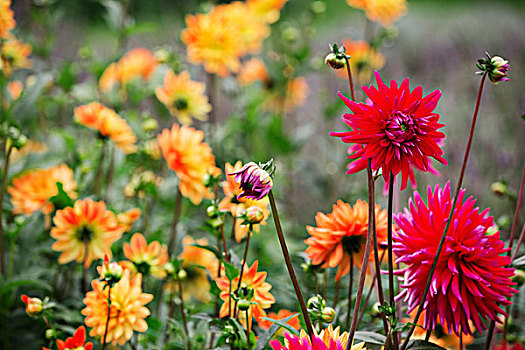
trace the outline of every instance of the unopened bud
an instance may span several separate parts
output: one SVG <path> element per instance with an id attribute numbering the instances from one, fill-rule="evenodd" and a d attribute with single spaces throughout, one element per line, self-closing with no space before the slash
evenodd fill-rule
<path id="1" fill-rule="evenodd" d="M 208 217 L 214 219 L 212 218 L 216 218 L 218 215 L 218 213 L 216 207 L 212 205 L 211 205 L 206 208 L 207 215 Z"/>
<path id="2" fill-rule="evenodd" d="M 325 301 L 320 295 L 317 295 L 310 298 L 309 299 L 307 303 L 307 308 L 310 309 L 321 309 L 325 307 L 326 306 L 326 302 Z"/>
<path id="3" fill-rule="evenodd" d="M 187 272 L 184 270 L 182 269 L 178 272 L 177 276 L 179 280 L 184 280 L 187 276 Z"/>
<path id="4" fill-rule="evenodd" d="M 260 207 L 256 206 L 252 206 L 247 209 L 245 214 L 246 216 L 246 220 L 247 220 L 249 224 L 258 224 L 264 219 L 264 215 L 263 211 Z"/>
<path id="5" fill-rule="evenodd" d="M 97 270 L 99 273 L 101 281 L 102 280 L 109 284 L 112 287 L 115 283 L 119 282 L 122 277 L 123 273 L 122 266 L 115 262 L 110 263 L 107 255 L 105 255 L 104 261 L 102 266 L 97 266 Z"/>
<path id="6" fill-rule="evenodd" d="M 513 278 L 513 281 L 517 283 L 518 286 L 520 286 L 524 284 L 525 282 L 525 271 L 524 271 L 520 269 L 516 269 L 515 272 L 515 274 Z"/>
<path id="7" fill-rule="evenodd" d="M 51 340 L 51 339 L 55 339 L 56 337 L 56 331 L 54 329 L 48 328 L 50 329 L 46 329 L 45 334 L 46 339 Z"/>
<path id="8" fill-rule="evenodd" d="M 33 317 L 39 315 L 43 310 L 43 302 L 41 299 L 33 297 L 29 297 L 25 294 L 21 296 L 22 301 L 26 304 L 26 312 L 29 316 Z"/>
<path id="9" fill-rule="evenodd" d="M 173 275 L 175 273 L 175 269 L 172 263 L 171 262 L 167 262 L 163 267 L 164 271 L 167 275 Z"/>
<path id="10" fill-rule="evenodd" d="M 323 322 L 327 323 L 331 323 L 334 319 L 336 314 L 336 312 L 333 308 L 329 307 L 325 307 L 322 312 L 321 314 L 321 318 Z"/>
<path id="11" fill-rule="evenodd" d="M 504 183 L 500 182 L 495 182 L 491 184 L 491 189 L 494 194 L 499 195 L 503 195 L 507 193 L 507 187 Z"/>
<path id="12" fill-rule="evenodd" d="M 332 52 L 327 55 L 325 59 L 325 63 L 330 67 L 334 69 L 340 69 L 344 68 L 345 64 L 345 59 L 339 54 L 337 54 L 333 52 Z"/>
<path id="13" fill-rule="evenodd" d="M 143 121 L 142 126 L 143 130 L 147 132 L 149 131 L 153 131 L 157 130 L 158 126 L 158 122 L 154 119 L 152 118 L 148 118 Z"/>
<path id="14" fill-rule="evenodd" d="M 372 306 L 371 310 L 371 314 L 374 316 L 376 316 L 380 314 L 380 308 L 381 304 L 378 302 L 377 302 Z"/>
<path id="15" fill-rule="evenodd" d="M 243 300 L 239 300 L 238 305 L 239 310 L 240 310 L 244 311 L 249 309 L 251 306 L 251 302 L 247 300 L 241 299 Z"/>

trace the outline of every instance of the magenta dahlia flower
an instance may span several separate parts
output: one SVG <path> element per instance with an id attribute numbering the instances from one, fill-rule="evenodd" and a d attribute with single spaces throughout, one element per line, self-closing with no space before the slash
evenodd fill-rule
<path id="1" fill-rule="evenodd" d="M 348 166 L 347 174 L 352 174 L 366 169 L 370 158 L 373 170 L 382 169 L 384 179 L 388 182 L 391 172 L 394 176 L 402 172 L 402 189 L 406 188 L 408 178 L 415 185 L 413 167 L 422 171 L 437 172 L 432 166 L 432 158 L 446 165 L 447 161 L 442 157 L 443 152 L 441 145 L 446 135 L 438 130 L 445 125 L 439 123 L 439 115 L 433 112 L 441 96 L 441 92 L 437 89 L 423 98 L 421 85 L 410 92 L 408 78 L 404 79 L 399 87 L 393 79 L 388 87 L 383 81 L 376 70 L 377 88 L 362 86 L 363 91 L 370 99 L 369 103 L 357 103 L 347 98 L 340 93 L 337 94 L 354 114 L 344 114 L 343 120 L 351 129 L 350 131 L 330 132 L 332 136 L 341 137 L 343 142 L 354 144 L 349 150 L 351 162 Z"/>
<path id="2" fill-rule="evenodd" d="M 243 197 L 250 198 L 256 200 L 260 200 L 266 196 L 273 186 L 273 182 L 271 176 L 263 169 L 253 162 L 249 162 L 238 171 L 227 175 L 235 175 L 235 181 L 239 183 L 239 188 L 243 190 L 238 196 L 239 199 Z"/>
<path id="3" fill-rule="evenodd" d="M 476 330 L 482 333 L 487 319 L 499 321 L 498 314 L 507 315 L 501 306 L 507 306 L 512 303 L 507 299 L 517 291 L 511 287 L 515 283 L 510 280 L 515 269 L 506 267 L 511 263 L 510 257 L 502 254 L 508 251 L 501 240 L 499 231 L 491 235 L 486 232 L 493 224 L 493 217 L 489 215 L 489 208 L 480 212 L 472 196 L 464 200 L 465 190 L 461 190 L 431 284 L 424 307 L 425 313 L 424 326 L 428 329 L 434 329 L 438 318 L 440 322 L 450 332 L 471 334 Z M 429 185 L 427 190 L 428 206 L 416 191 L 413 198 L 409 202 L 409 209 L 405 208 L 404 213 L 394 216 L 399 229 L 396 235 L 393 250 L 398 262 L 407 266 L 396 273 L 402 276 L 402 292 L 396 297 L 408 303 L 409 313 L 418 307 L 426 285 L 439 243 L 449 216 L 452 204 L 450 186 L 448 182 L 443 189 L 436 185 L 434 192 Z"/>

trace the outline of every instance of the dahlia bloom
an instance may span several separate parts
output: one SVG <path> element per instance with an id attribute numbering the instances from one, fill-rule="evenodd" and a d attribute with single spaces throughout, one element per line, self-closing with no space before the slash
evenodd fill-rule
<path id="1" fill-rule="evenodd" d="M 53 218 L 54 226 L 50 233 L 51 237 L 57 240 L 52 246 L 54 251 L 62 252 L 58 260 L 59 264 L 65 264 L 71 261 L 75 260 L 80 263 L 85 260 L 85 266 L 89 267 L 92 261 L 96 259 L 103 259 L 105 254 L 111 257 L 111 247 L 112 243 L 119 239 L 124 231 L 124 228 L 117 223 L 114 213 L 106 209 L 104 201 L 96 202 L 88 198 L 81 200 L 77 200 L 72 207 L 68 207 L 62 210 L 58 210 Z M 87 257 L 85 256 L 86 252 L 86 244 L 87 246 Z"/>
<path id="2" fill-rule="evenodd" d="M 14 12 L 10 9 L 11 4 L 11 0 L 0 0 L 0 39 L 5 39 L 9 37 L 9 32 L 15 28 L 16 22 L 14 18 Z"/>
<path id="3" fill-rule="evenodd" d="M 382 53 L 373 48 L 365 41 L 354 41 L 347 39 L 341 42 L 345 49 L 345 54 L 352 56 L 349 60 L 351 71 L 356 80 L 361 83 L 369 82 L 373 71 L 380 69 L 385 65 L 385 58 Z M 346 64 L 343 69 L 337 71 L 337 76 L 344 79 L 347 79 L 348 75 L 347 76 Z"/>
<path id="4" fill-rule="evenodd" d="M 219 202 L 219 210 L 226 210 L 230 212 L 232 216 L 236 218 L 240 216 L 242 212 L 246 211 L 251 207 L 257 207 L 261 209 L 263 216 L 262 221 L 258 224 L 253 224 L 252 227 L 255 232 L 260 232 L 260 225 L 266 225 L 266 220 L 269 216 L 270 212 L 268 208 L 269 204 L 269 200 L 266 196 L 260 200 L 256 200 L 243 197 L 239 197 L 242 191 L 240 188 L 240 183 L 235 180 L 235 175 L 230 174 L 239 171 L 243 168 L 242 162 L 238 161 L 233 167 L 230 163 L 225 163 L 225 168 L 226 180 L 221 183 L 225 197 Z M 234 233 L 237 242 L 240 242 L 247 234 L 249 230 L 249 225 L 243 223 L 243 220 L 239 219 L 235 221 Z"/>
<path id="5" fill-rule="evenodd" d="M 371 104 L 357 103 L 345 97 L 341 93 L 337 94 L 354 114 L 344 114 L 343 120 L 353 130 L 338 132 L 330 132 L 332 136 L 340 137 L 344 143 L 355 143 L 349 150 L 351 162 L 348 166 L 347 174 L 357 173 L 367 168 L 368 160 L 371 160 L 373 170 L 381 169 L 385 181 L 390 181 L 390 172 L 395 176 L 401 172 L 402 176 L 402 189 L 406 188 L 408 178 L 414 185 L 415 179 L 412 166 L 422 171 L 437 172 L 432 166 L 432 157 L 447 166 L 447 161 L 442 157 L 443 151 L 440 146 L 445 137 L 444 133 L 437 131 L 445 125 L 438 123 L 439 115 L 433 112 L 442 93 L 437 89 L 422 99 L 422 87 L 418 86 L 411 92 L 409 88 L 409 78 L 404 79 L 399 87 L 393 79 L 387 87 L 376 70 L 375 75 L 378 87 L 363 87 L 363 91 L 371 99 Z"/>
<path id="6" fill-rule="evenodd" d="M 241 284 L 244 289 L 253 289 L 254 293 L 253 297 L 250 301 L 253 303 L 248 310 L 249 319 L 249 327 L 251 330 L 251 319 L 254 318 L 259 322 L 261 321 L 261 317 L 266 317 L 266 312 L 263 310 L 270 308 L 275 301 L 274 296 L 270 293 L 271 285 L 265 281 L 267 274 L 266 272 L 257 272 L 258 265 L 258 261 L 255 261 L 251 267 L 245 266 L 243 272 Z M 223 276 L 216 279 L 217 286 L 221 291 L 219 296 L 224 302 L 221 307 L 219 316 L 222 318 L 230 314 L 230 308 L 232 315 L 235 315 L 237 311 L 233 309 L 233 305 L 230 305 L 230 282 L 227 277 Z M 231 281 L 231 290 L 236 291 L 239 283 L 239 276 Z"/>
<path id="7" fill-rule="evenodd" d="M 244 197 L 248 199 L 251 198 L 258 201 L 264 198 L 269 192 L 273 185 L 272 177 L 263 169 L 253 162 L 249 162 L 240 169 L 227 175 L 234 175 L 235 182 L 239 184 L 239 188 L 243 190 L 237 197 L 238 200 Z"/>
<path id="8" fill-rule="evenodd" d="M 207 113 L 211 112 L 212 107 L 208 102 L 208 98 L 205 94 L 206 87 L 204 83 L 198 82 L 191 80 L 190 75 L 188 71 L 184 71 L 177 75 L 170 69 L 165 73 L 163 85 L 156 88 L 155 93 L 158 100 L 165 105 L 172 115 L 176 117 L 183 124 L 187 125 L 191 124 L 192 117 L 199 120 L 207 120 Z"/>
<path id="9" fill-rule="evenodd" d="M 13 70 L 17 69 L 26 68 L 32 68 L 32 60 L 28 58 L 31 55 L 32 49 L 31 45 L 22 42 L 18 40 L 13 36 L 9 36 L 5 42 L 3 42 L 1 49 L 2 50 L 1 54 L 3 61 L 0 67 L 3 72 L 5 76 L 10 76 Z"/>
<path id="10" fill-rule="evenodd" d="M 131 279 L 129 270 L 125 270 L 122 279 L 111 288 L 111 302 L 110 317 L 107 334 L 107 343 L 111 342 L 115 344 L 123 345 L 132 338 L 133 331 L 141 332 L 145 332 L 148 328 L 145 318 L 151 313 L 145 306 L 154 298 L 152 294 L 141 293 L 142 275 L 138 274 Z M 89 335 L 93 337 L 98 336 L 103 337 L 106 329 L 105 327 L 108 314 L 108 297 L 109 289 L 104 281 L 92 280 L 92 286 L 93 290 L 87 293 L 83 301 L 86 306 L 81 312 L 85 317 L 85 325 L 92 328 Z"/>
<path id="11" fill-rule="evenodd" d="M 124 242 L 123 249 L 125 257 L 132 262 L 131 268 L 135 271 L 144 275 L 151 274 L 154 278 L 162 279 L 165 277 L 164 266 L 169 260 L 167 250 L 167 246 L 157 241 L 153 241 L 149 245 L 143 235 L 139 233 L 135 233 L 132 237 L 129 244 Z"/>
<path id="12" fill-rule="evenodd" d="M 366 239 L 368 232 L 368 203 L 364 201 L 358 200 L 353 207 L 349 204 L 342 201 L 338 200 L 337 204 L 333 205 L 332 212 L 327 214 L 320 212 L 317 213 L 316 220 L 317 227 L 307 226 L 306 229 L 311 236 L 304 241 L 308 246 L 305 252 L 312 261 L 312 265 L 319 265 L 323 268 L 331 267 L 332 268 L 339 266 L 335 278 L 338 282 L 341 277 L 349 273 L 352 266 L 350 266 L 350 255 L 353 254 L 353 263 L 361 269 L 364 254 Z M 380 205 L 376 204 L 375 209 L 377 240 L 380 243 L 387 240 L 388 222 L 388 215 L 385 209 L 381 210 Z"/>
<path id="13" fill-rule="evenodd" d="M 290 319 L 285 323 L 296 329 L 300 329 L 300 324 L 299 315 L 286 309 L 282 309 L 277 312 L 279 313 L 270 312 L 267 317 L 276 320 L 281 320 L 296 314 L 296 316 Z M 262 319 L 258 324 L 259 327 L 263 329 L 269 329 L 274 323 L 270 321 Z"/>
<path id="14" fill-rule="evenodd" d="M 61 340 L 57 340 L 57 344 L 58 350 L 93 350 L 93 345 L 91 342 L 85 343 L 86 339 L 86 331 L 84 326 L 77 328 L 77 329 L 72 337 L 68 337 L 65 341 Z M 43 347 L 43 350 L 50 350 L 50 349 Z"/>
<path id="15" fill-rule="evenodd" d="M 444 245 L 437 264 L 430 290 L 424 305 L 426 311 L 424 323 L 426 329 L 435 329 L 438 320 L 450 332 L 469 334 L 476 330 L 482 333 L 485 328 L 484 319 L 499 321 L 498 314 L 507 315 L 501 306 L 512 305 L 508 299 L 517 291 L 510 286 L 516 284 L 510 280 L 515 270 L 507 267 L 510 263 L 510 257 L 502 254 L 508 251 L 501 240 L 499 231 L 491 235 L 486 233 L 493 224 L 493 217 L 489 215 L 489 209 L 482 211 L 475 206 L 475 201 L 471 196 L 464 201 L 465 190 L 461 189 Z M 407 266 L 396 273 L 403 276 L 402 292 L 396 297 L 408 303 L 409 312 L 417 308 L 421 300 L 435 255 L 451 209 L 452 203 L 449 182 L 442 189 L 437 184 L 433 192 L 430 185 L 427 190 L 428 206 L 416 191 L 414 198 L 410 200 L 408 209 L 394 217 L 399 229 L 394 241 L 394 254 L 398 257 L 397 262 Z"/>
<path id="16" fill-rule="evenodd" d="M 34 297 L 28 297 L 28 296 L 24 294 L 21 296 L 21 300 L 26 304 L 25 308 L 26 312 L 29 316 L 33 317 L 40 314 L 43 310 L 43 302 L 41 299 Z"/>
<path id="17" fill-rule="evenodd" d="M 141 78 L 145 81 L 149 79 L 158 65 L 158 61 L 154 55 L 150 50 L 143 48 L 134 48 L 124 55 L 118 62 L 110 64 L 102 74 L 99 80 L 99 88 L 104 92 L 108 92 L 117 84 L 121 86 L 127 84 L 133 80 Z"/>
<path id="18" fill-rule="evenodd" d="M 127 232 L 131 230 L 133 226 L 134 223 L 138 220 L 141 215 L 141 210 L 138 208 L 134 208 L 124 212 L 120 213 L 116 215 L 117 224 L 123 227 L 125 232 Z"/>
<path id="19" fill-rule="evenodd" d="M 22 82 L 17 80 L 13 80 L 15 81 L 10 81 L 7 85 L 7 90 L 12 101 L 16 100 L 21 96 L 24 86 Z"/>
<path id="20" fill-rule="evenodd" d="M 237 76 L 238 83 L 242 86 L 248 86 L 258 81 L 265 82 L 269 80 L 268 72 L 264 61 L 258 58 L 252 58 L 245 62 L 244 62 Z"/>
<path id="21" fill-rule="evenodd" d="M 186 15 L 185 19 L 186 23 L 186 28 L 181 33 L 181 38 L 187 48 L 188 61 L 193 64 L 203 65 L 205 70 L 209 73 L 213 73 L 223 77 L 227 76 L 232 72 L 238 72 L 240 65 L 239 56 L 243 53 L 242 40 L 239 35 L 235 32 L 235 28 L 228 24 L 228 20 L 222 16 L 213 15 L 213 12 L 209 14 Z"/>
<path id="22" fill-rule="evenodd" d="M 250 9 L 252 11 L 258 15 L 261 19 L 270 24 L 275 23 L 279 19 L 281 10 L 284 6 L 288 0 L 247 0 L 246 3 Z"/>
<path id="23" fill-rule="evenodd" d="M 204 177 L 209 174 L 214 174 L 220 171 L 215 165 L 215 160 L 210 147 L 207 143 L 203 142 L 204 134 L 202 131 L 190 127 L 173 124 L 171 130 L 165 128 L 157 137 L 160 148 L 169 168 L 176 173 L 179 179 L 179 189 L 182 195 L 188 198 L 196 205 L 200 204 L 203 198 L 212 198 L 212 194 L 208 188 L 204 185 Z"/>
<path id="24" fill-rule="evenodd" d="M 285 344 L 283 345 L 277 340 L 271 340 L 270 343 L 271 347 L 275 350 L 342 350 L 346 349 L 348 338 L 348 333 L 344 331 L 341 335 L 339 326 L 334 330 L 331 324 L 327 328 L 322 330 L 320 334 L 313 336 L 312 341 L 303 329 L 301 331 L 299 336 L 291 335 L 289 333 L 285 333 Z M 365 342 L 351 346 L 351 350 L 360 350 L 364 349 Z"/>
<path id="25" fill-rule="evenodd" d="M 108 108 L 97 102 L 93 102 L 89 104 L 79 106 L 74 109 L 74 117 L 77 122 L 89 128 L 99 132 L 102 136 L 110 139 L 126 154 L 132 153 L 136 151 L 136 144 L 137 138 L 130 127 L 125 120 L 121 117 L 112 109 Z"/>
<path id="26" fill-rule="evenodd" d="M 365 11 L 366 15 L 371 21 L 381 23 L 382 26 L 387 27 L 389 26 L 407 12 L 407 7 L 406 0 L 347 0 L 348 5 Z"/>
<path id="27" fill-rule="evenodd" d="M 73 172 L 65 163 L 51 168 L 31 170 L 13 179 L 13 184 L 7 190 L 10 195 L 14 214 L 23 214 L 28 216 L 37 211 L 41 210 L 44 214 L 49 215 L 54 209 L 53 204 L 48 202 L 50 198 L 58 194 L 57 182 L 61 183 L 65 192 L 72 198 L 76 198 L 75 191 L 77 187 L 73 177 Z"/>

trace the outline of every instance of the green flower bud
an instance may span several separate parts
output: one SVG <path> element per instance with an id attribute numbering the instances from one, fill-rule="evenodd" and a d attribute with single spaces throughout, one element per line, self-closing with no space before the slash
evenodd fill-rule
<path id="1" fill-rule="evenodd" d="M 330 67 L 334 69 L 340 69 L 344 68 L 346 62 L 345 61 L 344 57 L 343 57 L 339 54 L 337 54 L 333 52 L 332 52 L 327 55 L 325 59 L 325 63 Z"/>
<path id="2" fill-rule="evenodd" d="M 247 300 L 241 299 L 240 301 L 239 299 L 238 306 L 239 310 L 244 311 L 248 310 L 251 306 L 251 302 Z"/>
<path id="3" fill-rule="evenodd" d="M 325 307 L 322 312 L 321 314 L 321 318 L 323 322 L 327 323 L 331 323 L 334 319 L 336 314 L 336 312 L 333 308 L 329 307 Z"/>
<path id="4" fill-rule="evenodd" d="M 206 212 L 208 217 L 213 219 L 218 217 L 218 213 L 216 207 L 212 205 L 211 205 L 207 207 Z"/>

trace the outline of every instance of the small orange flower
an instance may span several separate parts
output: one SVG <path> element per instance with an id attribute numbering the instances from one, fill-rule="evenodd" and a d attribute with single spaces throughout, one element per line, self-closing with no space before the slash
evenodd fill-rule
<path id="1" fill-rule="evenodd" d="M 93 343 L 89 342 L 85 344 L 86 338 L 86 331 L 84 326 L 82 326 L 77 329 L 72 337 L 68 337 L 65 341 L 58 339 L 57 344 L 58 350 L 93 350 Z M 43 350 L 51 350 L 44 347 Z"/>
<path id="2" fill-rule="evenodd" d="M 242 277 L 241 286 L 244 288 L 254 290 L 254 295 L 251 302 L 255 303 L 250 306 L 249 313 L 250 320 L 253 316 L 259 323 L 261 321 L 261 317 L 266 317 L 266 313 L 264 309 L 270 308 L 273 303 L 275 303 L 275 299 L 269 290 L 273 287 L 269 283 L 265 281 L 267 274 L 266 272 L 257 272 L 258 265 L 258 261 L 255 261 L 251 267 L 245 266 Z M 221 292 L 219 296 L 224 302 L 221 307 L 220 312 L 220 318 L 224 317 L 230 314 L 230 308 L 232 316 L 236 314 L 236 310 L 233 310 L 233 305 L 230 305 L 230 282 L 227 277 L 221 277 L 216 279 L 216 283 Z M 231 281 L 231 290 L 234 291 L 237 289 L 239 282 L 239 277 L 237 277 Z"/>
<path id="3" fill-rule="evenodd" d="M 2 50 L 1 54 L 3 61 L 0 67 L 3 72 L 5 76 L 10 76 L 13 70 L 23 68 L 32 68 L 32 61 L 28 58 L 31 54 L 32 50 L 31 45 L 22 42 L 18 40 L 13 36 L 9 36 L 6 41 L 2 43 L 1 50 Z"/>
<path id="4" fill-rule="evenodd" d="M 141 215 L 141 212 L 139 208 L 134 208 L 125 212 L 117 214 L 116 217 L 118 225 L 122 226 L 123 227 L 125 232 L 126 232 L 130 231 L 133 226 L 134 223 L 138 220 Z"/>
<path id="5" fill-rule="evenodd" d="M 187 27 L 181 33 L 181 38 L 187 47 L 187 56 L 190 63 L 203 65 L 205 70 L 209 73 L 213 73 L 223 77 L 227 76 L 232 72 L 237 72 L 240 66 L 239 57 L 242 53 L 242 39 L 229 23 L 226 17 L 214 15 L 213 13 L 207 14 L 187 15 L 185 19 Z"/>
<path id="6" fill-rule="evenodd" d="M 360 268 L 363 260 L 364 248 L 368 230 L 368 203 L 359 199 L 353 207 L 349 204 L 342 201 L 338 200 L 337 204 L 333 205 L 332 213 L 326 214 L 318 212 L 316 216 L 316 221 L 317 227 L 307 226 L 306 229 L 311 236 L 304 241 L 308 246 L 305 252 L 312 261 L 312 264 L 319 265 L 323 268 L 332 267 L 338 267 L 337 273 L 335 278 L 336 282 L 350 271 L 350 256 L 353 255 L 353 263 Z M 377 238 L 379 243 L 384 242 L 387 236 L 387 211 L 376 205 L 375 207 Z"/>
<path id="7" fill-rule="evenodd" d="M 352 74 L 354 75 L 359 83 L 363 84 L 369 81 L 374 70 L 381 70 L 385 63 L 385 58 L 381 53 L 373 48 L 365 41 L 353 41 L 348 39 L 343 41 L 343 46 L 344 44 L 346 54 L 350 55 L 351 57 L 349 61 Z M 346 64 L 343 69 L 337 71 L 337 75 L 341 78 L 347 79 Z"/>
<path id="8" fill-rule="evenodd" d="M 75 120 L 81 124 L 99 132 L 102 136 L 107 137 L 113 141 L 123 152 L 128 154 L 136 151 L 136 137 L 132 130 L 125 120 L 118 115 L 114 110 L 108 108 L 97 102 L 93 102 L 89 104 L 76 107 L 74 111 Z"/>
<path id="9" fill-rule="evenodd" d="M 212 192 L 203 184 L 204 178 L 207 174 L 215 174 L 221 171 L 215 165 L 215 160 L 210 147 L 207 143 L 203 142 L 204 134 L 202 131 L 190 127 L 173 124 L 171 130 L 165 128 L 157 137 L 160 148 L 169 168 L 175 172 L 179 179 L 179 189 L 182 195 L 188 198 L 196 205 L 200 204 L 203 198 L 212 198 Z"/>
<path id="10" fill-rule="evenodd" d="M 285 323 L 289 325 L 293 328 L 299 330 L 300 328 L 300 324 L 299 315 L 286 309 L 281 309 L 278 313 L 270 312 L 267 317 L 276 320 L 281 320 L 293 315 L 294 314 L 296 314 L 296 316 L 290 319 Z M 269 329 L 274 323 L 270 321 L 266 320 L 261 320 L 258 324 L 260 328 L 265 329 Z"/>
<path id="11" fill-rule="evenodd" d="M 106 209 L 104 201 L 96 202 L 90 199 L 78 200 L 74 203 L 74 207 L 68 207 L 62 210 L 58 210 L 53 219 L 55 225 L 50 232 L 51 237 L 57 240 L 52 246 L 52 249 L 62 253 L 57 261 L 62 265 L 74 260 L 81 262 L 85 260 L 85 266 L 88 267 L 93 260 L 103 258 L 106 254 L 111 258 L 111 244 L 120 238 L 124 231 L 123 227 L 118 225 L 114 213 Z M 85 256 L 86 252 L 86 244 L 87 246 L 87 256 Z"/>
<path id="12" fill-rule="evenodd" d="M 20 96 L 22 92 L 24 87 L 22 82 L 17 80 L 16 80 L 9 82 L 7 88 L 9 95 L 13 101 L 18 99 Z"/>
<path id="13" fill-rule="evenodd" d="M 43 310 L 43 302 L 41 299 L 33 297 L 28 297 L 27 295 L 23 294 L 21 297 L 21 299 L 26 305 L 25 309 L 27 314 L 32 317 L 39 315 Z"/>
<path id="14" fill-rule="evenodd" d="M 281 10 L 284 6 L 288 0 L 247 0 L 246 2 L 250 9 L 263 19 L 266 23 L 275 23 L 279 19 Z"/>
<path id="15" fill-rule="evenodd" d="M 143 332 L 147 331 L 148 327 L 145 318 L 151 314 L 146 306 L 153 298 L 152 294 L 141 293 L 142 275 L 138 274 L 131 279 L 129 270 L 125 270 L 122 279 L 111 288 L 111 302 L 110 317 L 107 334 L 107 343 L 111 342 L 115 344 L 123 345 L 132 338 L 133 331 Z M 83 301 L 86 306 L 81 312 L 86 317 L 85 322 L 86 326 L 91 327 L 90 336 L 98 336 L 103 337 L 106 329 L 105 325 L 108 315 L 108 298 L 109 288 L 106 287 L 106 283 L 97 279 L 91 282 L 93 290 L 87 293 Z"/>
<path id="16" fill-rule="evenodd" d="M 14 214 L 23 214 L 28 216 L 37 211 L 41 210 L 44 214 L 48 215 L 52 212 L 54 208 L 52 204 L 47 201 L 58 193 L 57 181 L 61 183 L 65 192 L 72 198 L 76 198 L 75 189 L 78 187 L 73 178 L 73 172 L 66 164 L 61 165 L 45 169 L 38 169 L 29 171 L 13 179 L 13 185 L 6 189 L 10 195 Z"/>
<path id="17" fill-rule="evenodd" d="M 141 78 L 145 81 L 149 79 L 158 65 L 158 60 L 150 50 L 143 48 L 134 48 L 124 55 L 118 62 L 110 64 L 103 73 L 99 80 L 99 88 L 104 92 L 108 92 L 117 84 L 121 86 L 127 84 L 133 80 Z"/>
<path id="18" fill-rule="evenodd" d="M 347 5 L 364 10 L 368 18 L 372 21 L 381 23 L 384 27 L 388 27 L 400 17 L 406 13 L 407 9 L 406 0 L 347 0 Z"/>
<path id="19" fill-rule="evenodd" d="M 177 75 L 170 69 L 165 74 L 163 86 L 157 87 L 155 93 L 160 102 L 162 102 L 170 112 L 175 117 L 183 124 L 187 125 L 191 124 L 191 117 L 201 120 L 207 120 L 207 114 L 211 111 L 212 107 L 208 102 L 208 97 L 204 94 L 206 89 L 205 84 L 200 82 L 192 81 L 188 71 L 184 71 Z"/>
<path id="20" fill-rule="evenodd" d="M 271 94 L 269 99 L 265 107 L 269 110 L 273 111 L 278 112 L 282 111 L 291 112 L 302 105 L 306 100 L 308 96 L 309 92 L 309 87 L 304 77 L 298 77 L 287 82 L 285 94 L 283 97 L 279 92 L 275 92 Z"/>
<path id="21" fill-rule="evenodd" d="M 244 197 L 238 198 L 238 196 L 242 191 L 238 182 L 235 181 L 235 175 L 228 175 L 242 169 L 243 165 L 241 161 L 239 161 L 233 166 L 229 163 L 225 164 L 226 181 L 222 181 L 222 186 L 225 196 L 219 204 L 219 210 L 227 210 L 236 218 L 240 216 L 243 211 L 253 206 L 256 206 L 262 209 L 264 217 L 260 224 L 252 225 L 255 232 L 260 232 L 260 225 L 266 225 L 266 220 L 269 216 L 270 212 L 268 208 L 269 204 L 269 199 L 265 197 L 259 201 Z M 249 230 L 249 224 L 243 224 L 243 219 L 237 219 L 235 222 L 235 237 L 237 242 L 240 242 L 247 234 Z"/>
<path id="22" fill-rule="evenodd" d="M 11 0 L 0 0 L 0 39 L 4 39 L 8 38 L 10 31 L 15 28 L 16 22 L 14 18 L 14 13 L 10 7 L 11 5 Z"/>
<path id="23" fill-rule="evenodd" d="M 151 274 L 154 278 L 162 279 L 165 277 L 164 266 L 169 260 L 167 250 L 167 246 L 157 241 L 153 241 L 149 245 L 143 235 L 139 233 L 135 233 L 130 240 L 130 244 L 124 242 L 123 250 L 125 257 L 133 263 L 134 270 L 144 275 Z"/>
<path id="24" fill-rule="evenodd" d="M 237 76 L 237 80 L 241 86 L 247 86 L 252 84 L 258 81 L 267 82 L 269 78 L 268 72 L 265 63 L 261 59 L 257 58 L 253 58 L 242 64 L 242 65 L 238 75 Z"/>

